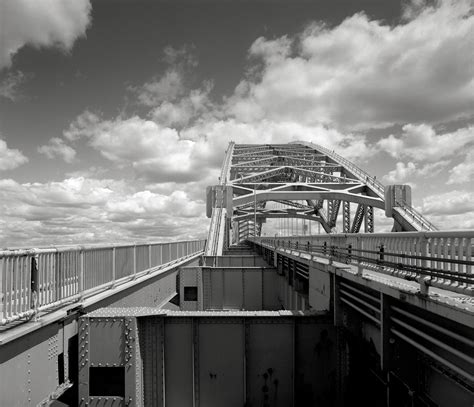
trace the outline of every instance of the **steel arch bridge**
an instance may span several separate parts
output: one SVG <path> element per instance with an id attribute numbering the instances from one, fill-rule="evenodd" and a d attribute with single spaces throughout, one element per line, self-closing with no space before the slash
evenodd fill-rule
<path id="1" fill-rule="evenodd" d="M 411 188 L 407 185 L 393 185 L 384 187 L 378 180 L 348 160 L 321 145 L 305 142 L 297 142 L 286 144 L 236 144 L 231 141 L 226 152 L 218 185 L 207 188 L 207 216 L 211 218 L 211 223 L 206 250 L 206 255 L 221 255 L 223 249 L 232 244 L 236 244 L 254 236 L 260 236 L 267 219 L 301 219 L 319 224 L 326 233 L 359 233 L 364 224 L 364 232 L 374 233 L 374 209 L 384 210 L 386 216 L 393 219 L 392 232 L 407 231 L 436 231 L 436 227 L 411 206 Z"/>

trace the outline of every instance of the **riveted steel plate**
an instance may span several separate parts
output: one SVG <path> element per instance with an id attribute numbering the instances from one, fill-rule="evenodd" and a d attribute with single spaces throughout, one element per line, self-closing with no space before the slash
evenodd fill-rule
<path id="1" fill-rule="evenodd" d="M 193 343 L 192 318 L 166 318 L 165 329 L 165 373 L 166 377 L 165 384 L 166 407 L 193 407 Z"/>
<path id="2" fill-rule="evenodd" d="M 242 272 L 242 282 L 244 289 L 244 310 L 262 310 L 262 293 L 263 295 L 262 277 L 263 271 L 256 269 L 245 270 L 245 268 Z"/>
<path id="3" fill-rule="evenodd" d="M 238 323 L 216 324 L 199 324 L 199 368 L 200 406 L 217 406 L 239 407 L 243 405 L 244 397 L 244 334 L 243 325 L 240 320 Z"/>
<path id="4" fill-rule="evenodd" d="M 294 343 L 294 326 L 291 320 L 287 323 L 282 323 L 278 320 L 273 323 L 266 323 L 260 320 L 248 320 L 247 352 L 247 401 L 249 405 L 262 406 L 266 405 L 278 407 L 285 407 L 293 405 L 293 373 L 294 361 L 293 357 Z"/>
<path id="5" fill-rule="evenodd" d="M 121 318 L 91 318 L 89 328 L 90 344 L 90 362 L 91 366 L 108 366 L 123 365 L 125 357 L 125 321 Z"/>

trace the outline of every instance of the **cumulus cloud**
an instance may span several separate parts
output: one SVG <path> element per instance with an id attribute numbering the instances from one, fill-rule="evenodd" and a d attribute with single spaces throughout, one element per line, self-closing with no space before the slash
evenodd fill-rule
<path id="1" fill-rule="evenodd" d="M 21 85 L 25 83 L 33 75 L 27 74 L 21 71 L 7 73 L 5 77 L 0 81 L 0 96 L 13 102 L 17 101 L 23 97 L 23 95 L 20 89 Z"/>
<path id="2" fill-rule="evenodd" d="M 25 45 L 30 45 L 38 48 L 52 46 L 67 51 L 71 49 L 76 39 L 84 35 L 90 21 L 91 4 L 89 0 L 5 0 L 0 3 L 0 15 L 2 15 L 2 45 L 0 49 L 0 69 L 11 65 L 13 56 Z"/>
<path id="3" fill-rule="evenodd" d="M 437 194 L 424 198 L 422 203 L 423 213 L 435 215 L 452 215 L 461 214 L 474 211 L 474 208 L 471 203 L 474 202 L 474 192 L 465 190 L 454 190 L 447 192 Z"/>
<path id="4" fill-rule="evenodd" d="M 397 184 L 405 182 L 415 177 L 421 176 L 426 178 L 434 176 L 438 174 L 449 164 L 450 160 L 444 160 L 433 163 L 430 163 L 423 166 L 420 166 L 412 162 L 405 163 L 403 162 L 396 162 L 396 168 L 387 174 L 383 176 L 383 179 L 389 183 Z M 412 187 L 416 185 L 414 183 L 408 182 Z"/>
<path id="5" fill-rule="evenodd" d="M 76 151 L 71 147 L 65 144 L 64 140 L 60 138 L 55 137 L 50 139 L 48 144 L 38 147 L 38 152 L 45 155 L 50 159 L 54 159 L 55 157 L 59 157 L 68 163 L 72 163 L 76 155 Z"/>
<path id="6" fill-rule="evenodd" d="M 406 164 L 402 162 L 396 162 L 396 168 L 383 177 L 387 182 L 396 184 L 404 181 L 411 176 L 416 172 L 416 168 L 414 163 L 410 162 Z"/>
<path id="7" fill-rule="evenodd" d="M 374 150 L 368 145 L 364 136 L 344 133 L 318 125 L 309 126 L 291 122 L 279 122 L 263 121 L 259 123 L 242 123 L 232 119 L 221 120 L 217 119 L 201 120 L 179 131 L 173 128 L 163 126 L 153 121 L 134 116 L 127 119 L 119 117 L 112 120 L 102 120 L 92 112 L 83 112 L 64 134 L 70 140 L 86 139 L 91 147 L 99 151 L 106 158 L 122 166 L 131 166 L 136 172 L 138 176 L 155 182 L 188 182 L 206 178 L 221 165 L 224 153 L 229 142 L 246 143 L 283 143 L 300 140 L 310 141 L 327 146 L 350 158 L 368 157 Z"/>
<path id="8" fill-rule="evenodd" d="M 172 101 L 183 94 L 185 90 L 183 82 L 182 75 L 176 70 L 169 70 L 165 75 L 158 80 L 151 81 L 144 84 L 139 88 L 136 89 L 139 102 L 146 106 L 155 106 L 160 103 L 166 101 Z"/>
<path id="9" fill-rule="evenodd" d="M 451 156 L 468 146 L 474 144 L 474 127 L 470 126 L 465 128 L 461 128 L 453 132 L 441 134 L 437 134 L 431 125 L 424 124 L 416 125 L 412 124 L 408 124 L 403 127 L 403 132 L 401 136 L 397 137 L 393 135 L 381 139 L 377 144 L 379 148 L 396 158 L 403 157 L 408 157 L 415 160 L 421 161 L 425 160 L 432 161 Z"/>
<path id="10" fill-rule="evenodd" d="M 203 200 L 192 200 L 186 192 L 178 190 L 166 195 L 144 189 L 135 191 L 134 187 L 122 180 L 102 179 L 87 179 L 82 176 L 53 182 L 41 183 L 19 183 L 10 179 L 0 179 L 0 224 L 6 225 L 0 238 L 0 247 L 7 245 L 36 244 L 40 245 L 106 241 L 110 242 L 118 241 L 152 240 L 162 236 L 171 239 L 181 239 L 204 236 L 208 221 L 205 217 L 205 210 Z M 22 230 L 29 237 L 22 242 Z M 12 225 L 21 226 L 18 231 Z"/>
<path id="11" fill-rule="evenodd" d="M 155 107 L 164 102 L 172 102 L 184 94 L 186 90 L 185 77 L 185 73 L 191 68 L 197 66 L 197 60 L 194 54 L 194 48 L 185 45 L 181 48 L 165 47 L 163 60 L 170 65 L 164 74 L 159 78 L 156 77 L 140 86 L 133 86 L 129 88 L 137 97 L 139 103 L 145 106 L 151 107 Z"/>
<path id="12" fill-rule="evenodd" d="M 5 170 L 11 170 L 27 162 L 28 162 L 28 158 L 18 149 L 12 149 L 8 148 L 7 144 L 4 140 L 0 139 L 0 171 Z"/>
<path id="13" fill-rule="evenodd" d="M 164 101 L 150 111 L 149 116 L 152 120 L 163 126 L 177 128 L 181 128 L 190 124 L 193 119 L 200 118 L 202 121 L 206 115 L 209 118 L 216 115 L 214 111 L 215 107 L 209 98 L 209 94 L 212 88 L 212 82 L 205 82 L 202 88 L 192 90 L 185 96 L 174 102 Z"/>
<path id="14" fill-rule="evenodd" d="M 424 198 L 420 210 L 431 221 L 435 224 L 442 230 L 465 229 L 474 229 L 474 207 L 471 205 L 474 200 L 474 192 L 466 190 L 454 190 L 452 191 L 432 195 Z"/>
<path id="15" fill-rule="evenodd" d="M 471 116 L 474 99 L 474 70 L 471 57 L 474 46 L 472 2 L 467 1 L 452 1 L 446 0 L 432 7 L 423 7 L 407 21 L 399 25 L 391 26 L 371 19 L 363 13 L 356 14 L 334 27 L 315 22 L 296 38 L 281 37 L 275 40 L 257 39 L 249 50 L 250 56 L 260 58 L 263 68 L 251 70 L 249 76 L 237 86 L 235 94 L 228 101 L 227 111 L 240 120 L 255 121 L 265 118 L 275 120 L 296 120 L 306 123 L 330 123 L 355 128 L 387 126 L 394 123 L 436 123 Z"/>
<path id="16" fill-rule="evenodd" d="M 454 167 L 450 171 L 450 176 L 447 182 L 449 184 L 458 184 L 465 183 L 469 182 L 474 179 L 474 151 L 470 150 L 465 157 L 464 161 Z"/>

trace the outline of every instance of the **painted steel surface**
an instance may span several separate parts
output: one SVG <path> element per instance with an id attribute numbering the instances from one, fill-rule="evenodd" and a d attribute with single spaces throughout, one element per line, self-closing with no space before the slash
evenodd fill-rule
<path id="1" fill-rule="evenodd" d="M 24 318 L 30 318 L 45 310 L 83 299 L 96 293 L 137 278 L 174 262 L 198 254 L 204 247 L 204 241 L 187 241 L 168 243 L 152 243 L 132 245 L 83 246 L 44 248 L 46 249 L 24 249 L 0 251 L 0 326 Z"/>
<path id="2" fill-rule="evenodd" d="M 82 318 L 81 325 L 87 324 L 90 331 L 88 347 L 90 356 L 85 363 L 88 368 L 106 363 L 127 367 L 130 363 L 135 376 L 126 374 L 116 395 L 91 395 L 90 381 L 82 381 L 81 402 L 91 405 L 110 405 L 114 398 L 118 405 L 185 407 L 190 406 L 265 406 L 286 407 L 292 405 L 298 400 L 300 405 L 312 405 L 318 401 L 320 406 L 330 406 L 335 398 L 336 361 L 337 355 L 335 351 L 336 332 L 325 316 L 318 316 L 313 313 L 267 312 L 168 312 L 158 316 L 156 310 L 103 309 Z M 136 338 L 135 347 L 129 359 L 117 350 L 125 350 L 127 338 Z M 142 382 L 143 387 L 133 396 L 127 396 L 128 385 Z M 100 342 L 100 336 L 110 339 L 111 346 L 108 350 Z M 123 336 L 126 323 L 131 329 L 129 336 Z"/>
<path id="3" fill-rule="evenodd" d="M 411 191 L 408 185 L 400 185 L 384 187 L 380 182 L 348 160 L 319 145 L 303 142 L 296 142 L 287 144 L 271 144 L 267 145 L 230 143 L 225 156 L 218 185 L 207 188 L 207 214 L 211 219 L 206 256 L 220 256 L 229 245 L 239 243 L 250 237 L 260 236 L 266 219 L 302 219 L 319 223 L 327 233 L 348 232 L 358 233 L 363 225 L 366 232 L 374 232 L 374 208 L 384 209 L 386 216 L 394 218 L 393 231 L 433 231 L 437 228 L 411 206 Z"/>
<path id="4" fill-rule="evenodd" d="M 474 231 L 441 231 L 439 232 L 406 232 L 374 234 L 340 234 L 286 237 L 280 239 L 260 237 L 248 239 L 251 241 L 269 248 L 284 248 L 312 254 L 332 260 L 355 265 L 361 270 L 365 268 L 375 268 L 379 271 L 400 277 L 418 281 L 423 292 L 427 292 L 430 285 L 472 295 L 474 290 L 474 268 L 473 253 Z"/>

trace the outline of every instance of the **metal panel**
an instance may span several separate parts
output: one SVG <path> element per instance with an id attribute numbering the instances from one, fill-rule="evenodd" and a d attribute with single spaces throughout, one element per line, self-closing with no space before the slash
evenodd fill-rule
<path id="1" fill-rule="evenodd" d="M 266 269 L 268 270 L 263 270 L 263 277 L 262 281 L 263 285 L 263 310 L 273 310 L 280 309 L 279 296 L 279 282 L 280 276 L 276 272 L 276 270 L 270 270 Z"/>
<path id="2" fill-rule="evenodd" d="M 285 324 L 280 318 L 277 323 L 271 323 L 278 321 L 264 320 L 249 320 L 249 332 L 247 356 L 247 403 L 252 406 L 260 406 L 269 405 L 277 407 L 287 407 L 293 405 L 293 323 L 289 318 Z"/>
<path id="3" fill-rule="evenodd" d="M 179 277 L 180 309 L 184 311 L 192 311 L 199 310 L 199 303 L 201 300 L 202 293 L 200 277 L 200 267 L 184 267 L 179 269 Z M 198 296 L 197 301 L 192 301 L 186 300 L 184 293 L 184 287 L 198 287 Z"/>
<path id="4" fill-rule="evenodd" d="M 192 320 L 187 318 L 167 318 L 165 321 L 165 376 L 166 374 L 165 387 L 166 407 L 193 407 L 193 379 L 192 328 Z"/>
<path id="5" fill-rule="evenodd" d="M 36 337 L 23 337 L 1 346 L 0 361 L 0 405 L 9 407 L 35 405 L 47 397 L 52 390 L 56 389 L 58 382 L 57 364 L 58 344 L 58 327 L 55 323 L 36 332 Z"/>
<path id="6" fill-rule="evenodd" d="M 91 318 L 89 328 L 89 339 L 91 344 L 89 352 L 90 362 L 90 366 L 117 366 L 122 365 L 125 350 L 124 329 L 125 325 L 122 318 Z"/>
<path id="7" fill-rule="evenodd" d="M 163 334 L 162 318 L 142 318 L 139 323 L 140 339 L 140 347 L 143 364 L 143 383 L 144 387 L 143 402 L 145 406 L 151 405 L 160 407 L 164 405 L 163 398 L 163 351 L 161 338 Z"/>
<path id="8" fill-rule="evenodd" d="M 262 270 L 248 269 L 243 271 L 243 276 L 244 310 L 262 310 L 262 293 L 263 289 L 262 282 Z"/>
<path id="9" fill-rule="evenodd" d="M 296 341 L 295 358 L 295 404 L 304 406 L 317 405 L 333 405 L 335 396 L 336 382 L 336 343 L 335 330 L 332 325 L 315 325 L 313 319 L 312 323 L 308 323 L 303 319 L 298 319 L 295 329 Z"/>
<path id="10" fill-rule="evenodd" d="M 241 309 L 243 302 L 242 272 L 239 268 L 236 270 L 232 270 L 220 271 L 223 275 L 223 309 Z"/>
<path id="11" fill-rule="evenodd" d="M 232 323 L 228 321 L 209 320 L 200 320 L 199 327 L 199 386 L 200 390 L 199 399 L 199 405 L 209 407 L 231 406 L 242 407 L 244 398 L 244 374 L 243 329 L 242 320 Z"/>
<path id="12" fill-rule="evenodd" d="M 223 309 L 223 287 L 224 283 L 223 278 L 223 273 L 214 271 L 215 270 L 210 270 L 210 278 L 211 282 L 210 287 L 211 285 L 210 294 L 210 309 Z"/>

